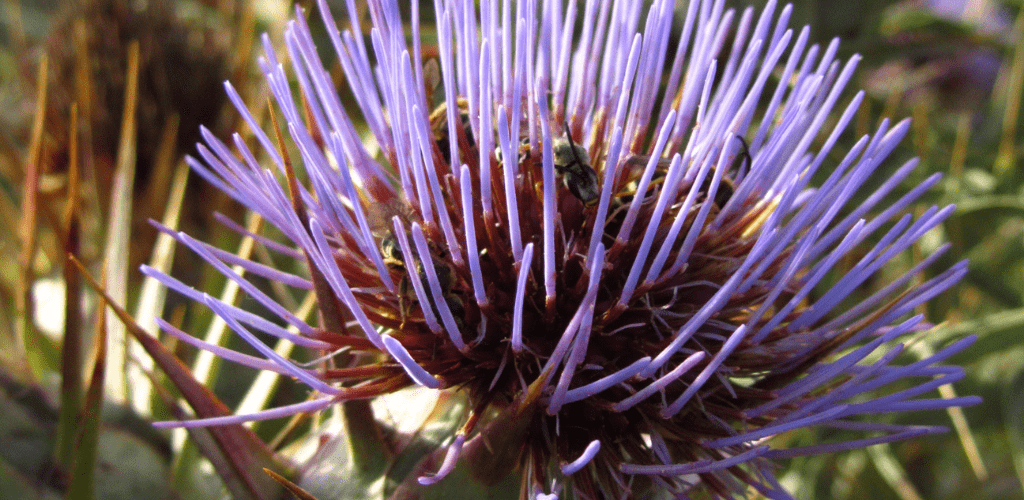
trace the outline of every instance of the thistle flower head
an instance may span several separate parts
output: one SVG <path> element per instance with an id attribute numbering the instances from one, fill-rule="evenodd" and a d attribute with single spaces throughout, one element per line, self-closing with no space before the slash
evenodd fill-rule
<path id="1" fill-rule="evenodd" d="M 918 397 L 963 375 L 938 363 L 967 345 L 967 339 L 915 363 L 895 362 L 903 347 L 897 340 L 929 327 L 914 309 L 964 276 L 964 262 L 920 284 L 912 280 L 940 251 L 867 298 L 852 293 L 952 212 L 952 207 L 929 209 L 913 218 L 907 207 L 938 180 L 931 176 L 892 204 L 884 200 L 916 166 L 910 160 L 874 189 L 865 186 L 910 126 L 886 121 L 846 152 L 833 149 L 863 99 L 841 97 L 858 60 L 836 61 L 837 44 L 810 45 L 807 29 L 789 30 L 790 7 L 737 13 L 714 1 L 688 4 L 678 42 L 670 43 L 675 2 L 502 2 L 436 1 L 437 50 L 423 45 L 417 3 L 402 13 L 394 0 L 371 1 L 369 38 L 351 2 L 343 32 L 322 0 L 318 8 L 348 87 L 340 95 L 317 51 L 301 10 L 285 32 L 286 59 L 266 39 L 262 67 L 275 101 L 281 138 L 258 122 L 229 83 L 226 90 L 253 131 L 262 152 L 255 152 L 236 134 L 230 146 L 208 133 L 191 167 L 280 229 L 287 243 L 256 237 L 266 248 L 306 263 L 306 278 L 237 258 L 182 234 L 173 234 L 299 334 L 145 268 L 168 286 L 209 306 L 266 358 L 256 358 L 202 343 L 164 323 L 165 331 L 244 365 L 294 376 L 319 394 L 311 401 L 254 414 L 169 425 L 216 425 L 316 411 L 414 386 L 458 394 L 470 412 L 448 446 L 425 460 L 419 484 L 436 483 L 462 462 L 477 480 L 490 484 L 517 470 L 530 497 L 625 498 L 703 490 L 710 496 L 731 498 L 751 487 L 771 497 L 786 497 L 772 474 L 772 460 L 866 446 L 936 432 L 938 428 L 872 423 L 870 415 L 964 405 L 975 398 L 943 400 Z M 309 325 L 228 266 L 316 294 L 320 324 Z M 278 355 L 252 334 L 257 330 L 318 351 L 346 351 L 323 368 L 308 369 Z M 861 432 L 864 437 L 799 448 L 775 449 L 765 439 L 801 427 Z"/>

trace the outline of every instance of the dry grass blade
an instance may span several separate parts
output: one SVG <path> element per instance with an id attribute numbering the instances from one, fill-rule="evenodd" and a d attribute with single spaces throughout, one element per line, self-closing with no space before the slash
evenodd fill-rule
<path id="1" fill-rule="evenodd" d="M 235 44 L 232 52 L 234 55 L 230 62 L 230 71 L 232 75 L 232 81 L 245 81 L 249 64 L 252 59 L 252 55 L 254 44 L 245 42 L 255 39 L 256 25 L 256 13 L 255 4 L 248 2 L 244 2 L 240 5 L 241 11 L 238 22 L 238 30 L 234 38 L 240 42 Z"/>
<path id="2" fill-rule="evenodd" d="M 254 413 L 266 409 L 275 393 L 277 385 L 281 378 L 279 373 L 268 371 L 261 371 L 252 384 L 236 410 L 236 414 L 243 414 Z M 305 321 L 315 307 L 315 293 L 308 293 L 300 307 L 295 313 L 298 318 Z M 279 339 L 274 346 L 275 352 L 285 358 L 289 357 L 295 345 L 284 339 Z M 299 330 L 293 326 L 289 326 L 288 331 L 297 334 Z"/>
<path id="3" fill-rule="evenodd" d="M 27 39 L 24 27 L 22 12 L 20 2 L 6 2 L 4 11 L 6 12 L 6 24 L 5 29 L 10 40 L 13 48 L 23 53 L 27 50 Z"/>
<path id="4" fill-rule="evenodd" d="M 303 249 L 304 254 L 318 300 L 317 304 L 324 327 L 330 331 L 337 332 L 344 332 L 344 320 L 342 316 L 340 305 L 334 296 L 326 279 L 316 266 L 307 251 Z M 308 227 L 308 217 L 303 207 L 299 194 L 298 182 L 286 147 L 269 99 L 267 108 L 278 145 L 278 151 L 283 160 L 289 194 L 294 212 L 303 226 Z"/>
<path id="5" fill-rule="evenodd" d="M 275 437 L 268 442 L 268 446 L 273 450 L 280 450 L 283 444 L 294 435 L 300 431 L 300 426 L 305 422 L 311 419 L 311 415 L 307 413 L 298 413 L 293 415 Z M 315 414 L 318 416 L 321 414 Z"/>
<path id="6" fill-rule="evenodd" d="M 989 474 L 982 460 L 976 441 L 961 407 L 951 407 L 946 410 L 950 418 L 973 473 L 980 483 L 988 480 Z M 922 342 L 916 342 L 909 347 L 919 359 L 926 359 L 934 356 L 935 352 L 930 343 Z M 957 394 L 953 386 L 948 384 L 938 387 L 939 394 L 945 399 L 955 399 Z M 940 330 L 944 325 L 939 325 L 933 331 Z"/>
<path id="7" fill-rule="evenodd" d="M 39 340 L 33 324 L 34 307 L 31 294 L 34 278 L 33 265 L 36 247 L 36 228 L 38 204 L 41 148 L 47 97 L 48 61 L 44 55 L 40 62 L 37 79 L 36 105 L 28 157 L 24 172 L 21 229 L 21 251 L 19 265 L 19 279 L 15 299 L 16 319 L 13 360 L 26 360 L 29 355 L 37 356 L 39 352 L 35 349 L 28 349 L 30 340 Z M 42 366 L 29 360 L 29 366 L 38 378 L 41 374 Z"/>
<path id="8" fill-rule="evenodd" d="M 156 331 L 156 317 L 164 307 L 167 289 L 152 277 L 145 277 L 134 314 L 143 330 Z M 170 185 L 171 190 L 161 224 L 173 229 L 178 226 L 190 169 L 184 162 L 179 162 Z M 173 262 L 175 240 L 169 235 L 159 232 L 150 258 L 149 266 L 161 272 L 169 272 Z M 135 410 L 144 414 L 149 414 L 149 390 L 133 392 L 132 399 Z M 152 366 L 148 357 L 138 355 L 142 353 L 133 352 L 133 357 L 140 360 L 142 370 L 150 370 Z"/>
<path id="9" fill-rule="evenodd" d="M 103 300 L 115 313 L 127 330 L 172 382 L 199 417 L 206 418 L 232 415 L 230 409 L 209 389 L 194 378 L 188 368 L 153 336 L 141 329 L 128 312 L 114 302 L 104 289 L 73 256 L 69 258 Z M 246 491 L 238 498 L 250 498 L 258 500 L 270 500 L 275 498 L 273 484 L 259 471 L 264 467 L 278 467 L 272 452 L 253 432 L 239 425 L 209 427 L 208 430 L 233 470 L 216 470 L 229 483 L 239 483 Z"/>
<path id="10" fill-rule="evenodd" d="M 975 476 L 979 482 L 986 482 L 989 478 L 989 473 L 982 460 L 980 452 L 973 434 L 961 407 L 950 407 L 947 411 L 950 417 L 959 440 Z M 938 389 L 941 396 L 945 399 L 953 399 L 957 398 L 957 394 L 951 385 L 944 385 Z"/>
<path id="11" fill-rule="evenodd" d="M 192 375 L 198 384 L 211 385 L 216 379 L 221 359 L 210 351 L 202 350 L 197 355 L 192 367 Z M 226 322 L 218 316 L 214 316 L 203 339 L 210 344 L 223 345 L 228 339 Z M 184 439 L 185 433 L 178 431 L 173 434 L 172 449 L 180 456 L 190 456 L 188 449 L 192 442 Z M 240 287 L 234 280 L 230 280 L 225 284 L 219 300 L 224 303 L 234 303 L 237 298 Z M 243 259 L 248 259 L 253 250 L 255 242 L 252 237 L 246 236 L 242 240 L 235 255 Z M 262 225 L 262 219 L 259 215 L 250 213 L 247 228 L 248 232 L 257 233 Z M 195 466 L 188 460 L 180 460 L 175 465 L 175 473 L 179 476 L 187 472 L 183 469 Z M 244 277 L 245 273 L 244 269 L 237 265 L 232 267 L 233 271 L 240 276 Z"/>
<path id="12" fill-rule="evenodd" d="M 280 475 L 269 469 L 264 468 L 264 472 L 276 481 L 283 486 L 297 498 L 300 500 L 318 500 L 318 499 L 297 485 Z"/>
<path id="13" fill-rule="evenodd" d="M 198 381 L 205 384 L 209 384 L 215 380 L 220 358 L 209 351 L 202 350 L 196 357 L 193 367 L 193 372 Z M 219 316 L 215 316 L 208 329 L 204 338 L 206 342 L 217 345 L 222 345 L 227 339 L 227 325 Z M 222 303 L 233 304 L 237 298 L 240 288 L 237 282 L 229 280 L 225 285 L 219 299 Z M 235 255 L 242 259 L 247 259 L 251 256 L 255 243 L 252 237 L 246 236 L 242 240 Z M 246 228 L 249 232 L 258 233 L 262 224 L 262 217 L 251 213 L 248 217 Z M 246 270 L 237 265 L 232 267 L 233 272 L 244 278 Z"/>
<path id="14" fill-rule="evenodd" d="M 176 145 L 179 133 L 180 116 L 174 113 L 163 126 L 159 143 L 153 158 L 150 179 L 145 188 L 145 199 L 140 200 L 140 205 L 145 205 L 143 212 L 148 217 L 156 217 L 166 213 L 165 207 L 170 203 L 172 175 L 175 171 L 175 158 L 177 154 Z"/>
<path id="15" fill-rule="evenodd" d="M 91 75 L 87 25 L 83 19 L 77 19 L 74 24 L 75 64 L 75 70 L 74 74 L 76 95 L 81 117 L 92 117 L 93 101 L 93 83 Z M 83 178 L 88 179 L 81 187 L 88 189 L 88 193 L 82 193 L 83 209 L 96 214 L 100 213 L 100 195 L 96 181 L 96 168 L 93 155 L 93 137 L 92 120 L 85 119 L 81 121 L 80 133 L 81 137 L 82 166 Z"/>
<path id="16" fill-rule="evenodd" d="M 891 448 L 888 444 L 868 447 L 867 451 L 878 472 L 902 500 L 924 500 L 910 481 L 904 468 L 893 454 Z"/>
<path id="17" fill-rule="evenodd" d="M 136 152 L 136 112 L 140 56 L 138 43 L 134 41 L 128 45 L 124 109 L 121 125 L 121 134 L 118 148 L 116 172 L 111 193 L 107 235 L 105 247 L 105 259 L 109 264 L 111 288 L 109 293 L 113 301 L 119 305 L 126 304 L 127 295 L 132 205 L 132 191 L 134 180 Z M 107 388 L 108 397 L 116 402 L 126 402 L 128 398 L 128 381 L 126 377 L 127 357 L 125 327 L 115 322 L 109 325 L 108 335 L 109 347 L 109 361 L 106 375 L 109 381 Z"/>
<path id="18" fill-rule="evenodd" d="M 165 126 L 157 152 L 151 181 L 146 190 L 148 205 L 144 210 L 153 217 L 162 211 L 162 223 L 169 228 L 178 228 L 188 175 L 187 166 L 181 161 L 174 170 L 175 143 L 178 135 L 178 118 L 175 114 Z M 129 364 L 127 368 L 128 379 L 141 381 L 132 385 L 133 390 L 129 396 L 133 409 L 142 416 L 151 415 L 152 386 L 142 373 L 153 369 L 152 360 L 144 354 L 138 344 L 132 344 L 129 349 L 131 358 L 138 360 L 137 364 Z M 135 316 L 146 331 L 156 331 L 155 317 L 162 311 L 167 290 L 147 276 L 138 299 Z M 150 254 L 150 266 L 162 272 L 169 272 L 173 261 L 174 241 L 169 235 L 159 232 Z M 175 175 L 171 180 L 172 169 Z"/>
<path id="19" fill-rule="evenodd" d="M 1013 29 L 1013 39 L 1017 41 L 1005 91 L 1005 109 L 1003 119 L 1003 130 L 994 167 L 995 173 L 1002 177 L 1011 179 L 1016 162 L 1016 136 L 1021 100 L 1024 96 L 1024 9 L 1019 14 Z"/>

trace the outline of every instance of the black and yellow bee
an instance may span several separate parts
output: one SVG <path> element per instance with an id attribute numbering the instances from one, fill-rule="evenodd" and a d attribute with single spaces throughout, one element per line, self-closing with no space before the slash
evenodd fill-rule
<path id="1" fill-rule="evenodd" d="M 553 161 L 556 171 L 561 177 L 564 185 L 574 197 L 578 199 L 587 207 L 593 206 L 599 201 L 600 191 L 597 174 L 590 164 L 590 158 L 586 149 L 576 144 L 573 140 L 567 124 L 565 130 L 565 139 L 556 140 L 553 145 Z"/>
<path id="2" fill-rule="evenodd" d="M 406 258 L 390 224 L 392 218 L 397 215 L 406 225 L 412 209 L 400 201 L 395 200 L 390 203 L 371 205 L 369 220 L 373 234 L 380 238 L 380 249 L 383 262 L 388 269 L 400 275 L 397 292 L 399 315 L 403 328 L 411 308 L 418 300 L 410 278 L 411 274 L 406 262 Z M 462 302 L 453 292 L 456 276 L 446 250 L 430 242 L 430 259 L 443 295 L 457 322 L 461 321 L 464 314 Z M 416 265 L 415 275 L 424 289 L 429 290 L 427 274 L 422 259 Z M 438 310 L 432 299 L 428 299 L 432 311 L 438 316 Z"/>

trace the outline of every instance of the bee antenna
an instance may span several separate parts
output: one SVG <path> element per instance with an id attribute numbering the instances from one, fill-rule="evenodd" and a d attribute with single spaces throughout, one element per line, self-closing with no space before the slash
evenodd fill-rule
<path id="1" fill-rule="evenodd" d="M 741 142 L 741 150 L 740 155 L 745 160 L 741 164 L 741 168 L 744 163 L 749 167 L 747 168 L 752 167 L 752 158 L 749 152 L 749 147 L 747 142 L 743 136 L 737 134 L 733 136 Z"/>
<path id="2" fill-rule="evenodd" d="M 578 155 L 576 150 L 577 146 L 573 140 L 571 135 L 568 123 L 564 123 L 565 133 L 571 149 L 573 157 L 577 163 L 583 163 L 581 159 Z"/>

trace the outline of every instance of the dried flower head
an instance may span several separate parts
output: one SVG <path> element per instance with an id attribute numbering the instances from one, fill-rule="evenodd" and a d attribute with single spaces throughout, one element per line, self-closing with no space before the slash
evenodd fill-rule
<path id="1" fill-rule="evenodd" d="M 227 89 L 269 159 L 262 163 L 237 134 L 232 149 L 208 132 L 191 167 L 274 225 L 290 242 L 282 244 L 257 236 L 265 247 L 308 264 L 308 278 L 243 260 L 179 233 L 174 235 L 298 333 L 146 269 L 169 287 L 206 304 L 267 358 L 259 359 L 203 343 L 163 322 L 166 332 L 243 365 L 293 376 L 320 394 L 310 401 L 248 415 L 164 425 L 218 425 L 323 410 L 347 401 L 373 398 L 415 385 L 460 395 L 471 411 L 443 454 L 427 457 L 439 470 L 418 477 L 423 486 L 441 480 L 461 461 L 478 481 L 491 484 L 518 470 L 525 495 L 538 498 L 626 498 L 702 492 L 729 499 L 751 487 L 771 497 L 787 497 L 772 474 L 771 460 L 855 448 L 942 431 L 937 428 L 875 423 L 863 416 L 972 404 L 976 398 L 944 400 L 918 397 L 962 376 L 961 369 L 938 364 L 970 343 L 962 340 L 919 362 L 895 363 L 903 348 L 896 340 L 929 327 L 913 310 L 964 276 L 964 262 L 920 284 L 912 280 L 940 251 L 867 298 L 852 293 L 953 211 L 934 207 L 913 218 L 907 208 L 938 180 L 933 176 L 888 206 L 884 200 L 915 167 L 912 159 L 869 193 L 862 187 L 908 130 L 908 122 L 883 124 L 844 153 L 832 149 L 862 101 L 862 94 L 839 106 L 857 60 L 836 61 L 837 44 L 808 46 L 808 30 L 787 29 L 791 9 L 735 12 L 717 2 L 690 3 L 677 46 L 669 45 L 675 2 L 588 1 L 580 12 L 576 3 L 436 1 L 437 57 L 422 45 L 417 1 L 403 18 L 395 1 L 370 1 L 369 47 L 351 1 L 347 3 L 352 31 L 339 32 L 324 1 L 318 6 L 368 138 L 363 138 L 317 53 L 301 10 L 284 35 L 289 59 L 284 64 L 266 37 L 263 68 L 291 144 L 263 129 L 228 83 Z M 256 276 L 317 293 L 321 324 L 308 325 L 228 266 L 240 265 Z M 347 350 L 325 369 L 309 369 L 283 358 L 254 336 L 253 329 L 321 351 Z M 862 438 L 789 449 L 774 449 L 765 438 L 803 427 L 862 432 Z"/>
<path id="2" fill-rule="evenodd" d="M 225 100 L 217 85 L 228 75 L 227 42 L 221 34 L 226 23 L 216 16 L 208 16 L 208 24 L 191 23 L 181 18 L 174 4 L 158 0 L 143 0 L 131 3 L 114 0 L 62 3 L 62 9 L 46 41 L 46 51 L 54 61 L 53 82 L 80 82 L 83 77 L 92 88 L 88 115 L 93 142 L 90 146 L 98 157 L 102 175 L 110 176 L 110 165 L 117 154 L 126 87 L 126 47 L 133 41 L 139 41 L 141 54 L 139 96 L 136 110 L 138 125 L 137 155 L 139 181 L 144 182 L 148 178 L 164 128 L 174 114 L 180 117 L 178 148 L 187 148 L 199 139 L 198 128 L 203 124 L 212 125 Z M 82 101 L 81 88 L 68 85 L 54 85 L 47 123 L 64 123 L 71 102 Z M 67 144 L 66 127 L 50 126 L 48 132 L 55 144 Z M 55 159 L 55 166 L 61 166 L 67 160 Z M 82 69 L 86 75 L 75 75 Z"/>

